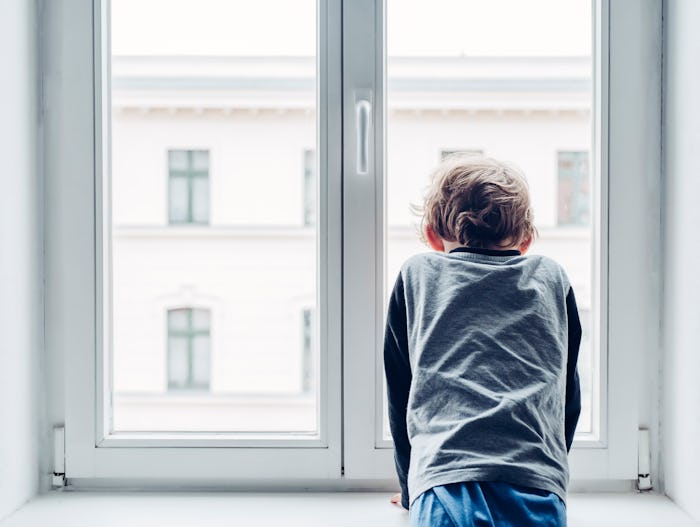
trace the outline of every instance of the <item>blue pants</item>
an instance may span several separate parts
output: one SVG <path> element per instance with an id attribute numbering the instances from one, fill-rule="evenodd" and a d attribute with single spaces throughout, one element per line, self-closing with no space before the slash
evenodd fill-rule
<path id="1" fill-rule="evenodd" d="M 428 490 L 415 499 L 410 508 L 410 523 L 411 527 L 548 527 L 566 527 L 566 506 L 556 494 L 546 491 L 512 485 L 501 482 L 464 482 L 438 486 Z"/>

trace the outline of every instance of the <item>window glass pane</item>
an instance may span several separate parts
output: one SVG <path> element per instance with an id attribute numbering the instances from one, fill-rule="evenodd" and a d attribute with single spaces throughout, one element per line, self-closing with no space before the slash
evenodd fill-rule
<path id="1" fill-rule="evenodd" d="M 209 388 L 210 370 L 210 351 L 209 349 L 210 339 L 208 335 L 202 336 L 195 336 L 192 341 L 192 379 L 193 385 L 202 388 Z"/>
<path id="2" fill-rule="evenodd" d="M 189 168 L 189 163 L 188 152 L 184 150 L 169 150 L 168 153 L 168 166 L 171 171 L 187 171 Z"/>
<path id="3" fill-rule="evenodd" d="M 304 307 L 320 312 L 315 300 L 326 296 L 317 289 L 319 252 L 316 210 L 317 183 L 317 95 L 317 5 L 315 0 L 147 0 L 111 1 L 111 159 L 111 223 L 111 278 L 112 350 L 111 394 L 113 431 L 158 432 L 278 432 L 311 436 L 320 433 L 317 369 L 307 367 L 308 356 L 299 318 Z M 169 315 L 170 333 L 163 316 L 171 306 L 208 306 L 210 311 L 194 307 L 186 319 L 179 310 Z M 307 330 L 317 343 L 318 324 L 315 316 Z M 179 387 L 196 386 L 169 394 L 167 378 Z M 169 224 L 197 224 L 196 228 L 169 228 Z M 322 350 L 311 349 L 313 362 Z"/>
<path id="4" fill-rule="evenodd" d="M 303 340 L 302 351 L 303 352 L 302 363 L 303 367 L 302 372 L 302 392 L 308 394 L 315 388 L 315 363 L 314 340 L 314 330 L 313 313 L 311 309 L 304 309 L 302 315 L 302 336 Z"/>
<path id="5" fill-rule="evenodd" d="M 311 149 L 305 149 L 303 153 L 303 181 L 304 187 L 303 191 L 304 209 L 303 213 L 304 217 L 303 220 L 305 226 L 314 226 L 316 221 L 316 185 L 315 166 L 316 160 L 315 151 Z"/>
<path id="6" fill-rule="evenodd" d="M 168 383 L 170 387 L 186 387 L 189 382 L 189 372 L 188 337 L 181 337 L 170 337 L 168 340 Z"/>
<path id="7" fill-rule="evenodd" d="M 485 153 L 481 150 L 477 149 L 442 149 L 440 155 L 440 160 L 444 160 L 447 157 L 451 155 L 482 155 Z"/>
<path id="8" fill-rule="evenodd" d="M 591 334 L 597 315 L 592 299 L 597 284 L 593 283 L 593 231 L 590 213 L 591 187 L 588 161 L 592 137 L 592 0 L 531 0 L 435 0 L 427 10 L 420 0 L 387 0 L 387 141 L 385 270 L 387 294 L 391 289 L 401 264 L 412 254 L 430 250 L 417 240 L 418 219 L 411 211 L 411 204 L 420 204 L 431 172 L 441 158 L 457 150 L 481 153 L 520 166 L 528 178 L 538 237 L 529 252 L 548 255 L 561 263 L 568 273 L 582 313 L 587 317 L 579 362 L 584 402 L 578 432 L 592 432 L 596 414 L 592 381 L 600 373 L 594 369 L 597 348 Z M 385 426 L 384 438 L 390 437 Z"/>
<path id="9" fill-rule="evenodd" d="M 198 172 L 208 172 L 209 168 L 209 151 L 196 150 L 191 152 L 192 158 L 192 170 Z"/>
<path id="10" fill-rule="evenodd" d="M 590 227 L 590 190 L 588 152 L 558 152 L 558 224 L 562 226 L 569 226 Z"/>
<path id="11" fill-rule="evenodd" d="M 168 326 L 170 331 L 184 332 L 189 330 L 189 323 L 190 309 L 176 309 L 168 311 Z"/>
<path id="12" fill-rule="evenodd" d="M 192 309 L 192 329 L 196 332 L 210 332 L 210 314 L 209 310 L 201 309 Z"/>
<path id="13" fill-rule="evenodd" d="M 192 221 L 195 223 L 207 223 L 209 220 L 209 182 L 208 178 L 196 177 L 191 180 L 192 196 Z"/>
<path id="14" fill-rule="evenodd" d="M 169 216 L 170 222 L 175 222 L 180 223 L 189 221 L 189 190 L 188 179 L 184 177 L 175 177 L 170 178 L 169 193 Z"/>

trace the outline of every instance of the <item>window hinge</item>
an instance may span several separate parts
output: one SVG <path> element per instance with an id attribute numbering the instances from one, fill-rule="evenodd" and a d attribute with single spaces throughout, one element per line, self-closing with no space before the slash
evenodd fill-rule
<path id="1" fill-rule="evenodd" d="M 63 425 L 59 425 L 53 427 L 53 447 L 54 445 L 53 458 L 52 487 L 55 488 L 60 488 L 64 487 L 66 482 L 65 473 L 65 429 Z"/>
<path id="2" fill-rule="evenodd" d="M 651 456 L 650 447 L 650 434 L 648 429 L 638 429 L 638 472 L 637 487 L 638 491 L 648 491 L 652 489 L 652 485 L 650 471 L 650 460 Z"/>

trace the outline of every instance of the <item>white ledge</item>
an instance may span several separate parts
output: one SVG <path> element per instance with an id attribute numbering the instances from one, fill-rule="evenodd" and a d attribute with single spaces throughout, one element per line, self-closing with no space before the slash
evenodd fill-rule
<path id="1" fill-rule="evenodd" d="M 391 493 L 257 493 L 129 492 L 84 492 L 52 492 L 38 497 L 0 523 L 0 527 L 31 527 L 43 525 L 69 525 L 73 527 L 159 526 L 166 527 L 204 526 L 209 527 L 328 527 L 332 526 L 395 527 L 408 526 L 408 513 L 388 503 Z M 700 525 L 694 521 L 666 497 L 652 494 L 610 493 L 606 494 L 570 494 L 568 507 L 569 527 L 688 527 Z"/>

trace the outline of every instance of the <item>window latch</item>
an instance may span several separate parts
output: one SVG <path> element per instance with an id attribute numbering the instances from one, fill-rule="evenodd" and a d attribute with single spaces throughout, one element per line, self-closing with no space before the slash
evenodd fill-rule
<path id="1" fill-rule="evenodd" d="M 356 171 L 358 175 L 365 175 L 369 174 L 370 155 L 370 135 L 372 116 L 371 91 L 367 90 L 360 90 L 355 93 L 355 114 L 356 136 Z"/>

